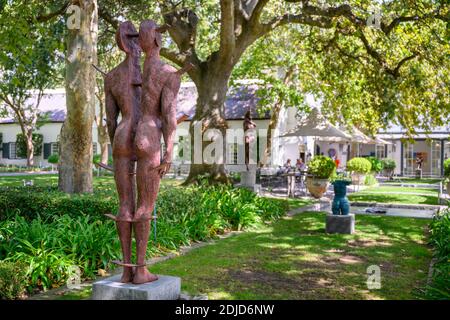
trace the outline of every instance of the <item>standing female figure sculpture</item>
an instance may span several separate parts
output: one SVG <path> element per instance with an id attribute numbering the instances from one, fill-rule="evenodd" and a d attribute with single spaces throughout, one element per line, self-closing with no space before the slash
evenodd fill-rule
<path id="1" fill-rule="evenodd" d="M 136 133 L 135 140 L 137 159 L 137 168 L 136 172 L 138 199 L 136 212 L 133 220 L 136 239 L 137 253 L 137 265 L 133 283 L 143 283 L 156 280 L 157 276 L 150 273 L 144 265 L 150 228 L 150 222 L 159 189 L 161 177 L 169 170 L 173 153 L 174 141 L 177 126 L 176 111 L 177 96 L 180 86 L 181 79 L 180 74 L 177 70 L 161 61 L 159 54 L 162 40 L 161 30 L 154 21 L 146 20 L 141 23 L 139 33 L 139 43 L 146 56 L 144 62 L 141 103 L 142 116 L 139 121 Z M 161 135 L 167 148 L 161 160 Z"/>
<path id="2" fill-rule="evenodd" d="M 137 125 L 141 114 L 140 109 L 141 89 L 142 79 L 139 60 L 141 52 L 138 42 L 138 34 L 132 23 L 127 21 L 119 25 L 116 35 L 116 41 L 119 48 L 127 54 L 125 60 L 107 74 L 104 79 L 105 95 L 105 104 L 108 130 L 112 147 L 112 153 L 114 164 L 114 176 L 119 197 L 119 211 L 117 216 L 108 216 L 115 220 L 121 244 L 123 260 L 124 271 L 120 282 L 132 282 L 133 276 L 131 262 L 132 226 L 135 210 L 135 191 L 134 170 L 136 157 L 134 141 Z M 118 122 L 119 112 L 121 116 L 120 124 Z"/>

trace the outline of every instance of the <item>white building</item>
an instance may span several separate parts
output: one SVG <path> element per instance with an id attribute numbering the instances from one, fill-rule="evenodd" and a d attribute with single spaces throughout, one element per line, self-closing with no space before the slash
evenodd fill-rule
<path id="1" fill-rule="evenodd" d="M 423 132 L 419 132 L 414 138 L 414 144 L 404 143 L 405 130 L 398 127 L 392 127 L 385 131 L 379 133 L 379 137 L 393 143 L 390 145 L 361 145 L 355 150 L 356 145 L 345 142 L 340 143 L 320 141 L 310 137 L 280 138 L 282 134 L 294 128 L 297 122 L 295 108 L 284 108 L 280 113 L 278 125 L 273 135 L 272 152 L 271 162 L 273 166 L 281 166 L 289 158 L 294 164 L 298 157 L 307 161 L 309 157 L 318 154 L 330 155 L 334 153 L 340 162 L 340 167 L 344 168 L 351 156 L 357 154 L 361 156 L 375 156 L 379 158 L 393 158 L 397 164 L 395 173 L 399 175 L 415 175 L 415 160 L 418 155 L 424 157 L 423 176 L 441 176 L 443 171 L 442 161 L 450 156 L 450 147 L 448 143 L 450 135 L 450 127 L 438 128 L 427 135 Z M 60 131 L 66 114 L 65 100 L 65 93 L 63 89 L 47 91 L 41 102 L 40 107 L 41 112 L 48 114 L 49 120 L 35 132 L 43 135 L 43 146 L 41 155 L 35 156 L 35 164 L 41 166 L 48 166 L 48 156 L 58 152 L 58 143 Z M 225 106 L 225 115 L 230 129 L 242 129 L 244 116 L 247 111 L 251 111 L 253 120 L 256 124 L 258 129 L 268 129 L 270 117 L 269 111 L 262 114 L 257 112 L 257 105 L 258 99 L 255 93 L 259 85 L 249 81 L 243 81 L 235 88 L 230 89 Z M 21 132 L 19 125 L 10 117 L 0 118 L 0 165 L 26 165 L 26 159 L 18 159 L 16 153 L 16 135 Z M 183 138 L 189 131 L 190 120 L 194 114 L 197 95 L 194 83 L 183 83 L 178 96 L 178 117 L 185 113 L 190 118 L 178 125 L 176 142 L 181 142 Z M 96 123 L 93 123 L 93 154 L 99 153 L 100 148 L 98 144 Z M 180 149 L 176 145 L 173 162 L 189 164 L 189 160 L 181 158 Z M 229 146 L 232 153 L 231 158 L 237 160 L 239 145 Z M 264 146 L 264 136 L 258 138 L 259 153 Z M 306 102 L 313 106 L 317 107 L 317 103 L 308 97 Z"/>

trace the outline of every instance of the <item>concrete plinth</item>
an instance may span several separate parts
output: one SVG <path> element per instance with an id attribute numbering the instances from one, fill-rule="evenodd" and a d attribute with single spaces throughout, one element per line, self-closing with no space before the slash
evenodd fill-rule
<path id="1" fill-rule="evenodd" d="M 256 183 L 256 168 L 249 167 L 249 171 L 245 171 L 240 173 L 241 177 L 241 184 L 243 187 L 247 187 L 253 190 L 254 187 Z"/>
<path id="2" fill-rule="evenodd" d="M 330 214 L 326 216 L 326 233 L 352 234 L 355 232 L 355 216 L 354 214 L 342 215 L 334 215 Z"/>
<path id="3" fill-rule="evenodd" d="M 103 280 L 98 281 L 93 284 L 92 295 L 92 300 L 176 300 L 180 298 L 181 284 L 181 278 L 170 276 L 158 275 L 159 279 L 153 282 L 137 285 L 129 283 L 122 283 L 120 282 L 121 275 L 117 275 Z"/>

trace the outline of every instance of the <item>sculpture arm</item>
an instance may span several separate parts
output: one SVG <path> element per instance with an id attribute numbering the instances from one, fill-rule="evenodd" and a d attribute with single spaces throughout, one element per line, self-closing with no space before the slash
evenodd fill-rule
<path id="1" fill-rule="evenodd" d="M 117 121 L 119 113 L 119 109 L 115 100 L 105 80 L 105 105 L 107 122 L 108 132 L 110 138 L 111 146 L 113 143 L 114 138 L 116 127 L 117 129 Z"/>
<path id="2" fill-rule="evenodd" d="M 163 136 L 166 147 L 166 151 L 163 157 L 163 163 L 170 163 L 173 155 L 174 141 L 176 133 L 177 122 L 176 115 L 177 101 L 177 97 L 180 85 L 180 79 L 170 79 L 164 87 L 162 92 L 161 101 L 162 127 Z"/>

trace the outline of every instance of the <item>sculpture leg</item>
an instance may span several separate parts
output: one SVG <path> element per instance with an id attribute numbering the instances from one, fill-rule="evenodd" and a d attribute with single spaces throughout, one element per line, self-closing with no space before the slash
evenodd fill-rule
<path id="1" fill-rule="evenodd" d="M 159 165 L 159 152 L 155 152 L 139 157 L 137 167 L 136 177 L 138 194 L 138 203 L 136 212 L 134 218 L 134 228 L 136 240 L 137 252 L 137 260 L 136 264 L 140 265 L 145 264 L 145 260 L 150 230 L 150 222 L 159 189 L 160 177 L 157 170 L 151 170 Z M 152 274 L 148 270 L 144 265 L 143 267 L 137 267 L 133 280 L 133 283 L 137 284 L 149 282 L 157 280 L 157 276 Z"/>
<path id="2" fill-rule="evenodd" d="M 135 197 L 134 176 L 129 173 L 134 172 L 134 162 L 130 160 L 130 157 L 114 157 L 114 167 L 115 175 L 114 173 L 119 199 L 119 212 L 117 216 L 117 221 L 123 221 L 132 222 L 135 208 Z"/>
<path id="3" fill-rule="evenodd" d="M 115 175 L 114 173 L 119 199 L 119 211 L 117 218 L 116 225 L 121 245 L 123 260 L 124 263 L 131 263 L 132 237 L 132 221 L 135 208 L 135 185 L 134 176 L 129 173 L 134 171 L 134 162 L 128 157 L 120 157 L 116 156 L 114 160 L 115 162 Z M 123 267 L 123 273 L 120 281 L 124 283 L 131 282 L 133 278 L 133 272 L 132 267 Z"/>
<path id="4" fill-rule="evenodd" d="M 340 203 L 338 198 L 334 198 L 333 202 L 332 203 L 332 211 L 333 215 L 339 215 L 340 213 Z"/>
<path id="5" fill-rule="evenodd" d="M 147 248 L 150 229 L 150 220 L 140 222 L 134 222 L 134 228 L 136 243 L 136 251 L 137 259 L 136 264 L 141 265 L 145 264 L 145 260 Z M 159 278 L 155 275 L 150 273 L 145 265 L 141 267 L 137 267 L 133 278 L 133 284 L 140 284 L 154 281 Z"/>
<path id="6" fill-rule="evenodd" d="M 341 202 L 341 207 L 342 215 L 348 215 L 350 210 L 350 205 L 349 201 L 347 197 L 345 197 Z"/>
<path id="7" fill-rule="evenodd" d="M 117 229 L 121 245 L 123 257 L 123 263 L 131 263 L 131 258 L 132 240 L 131 236 L 132 228 L 132 223 L 123 221 L 117 221 L 116 224 Z M 132 267 L 123 267 L 123 273 L 120 282 L 125 283 L 131 282 L 133 278 L 133 272 Z"/>

